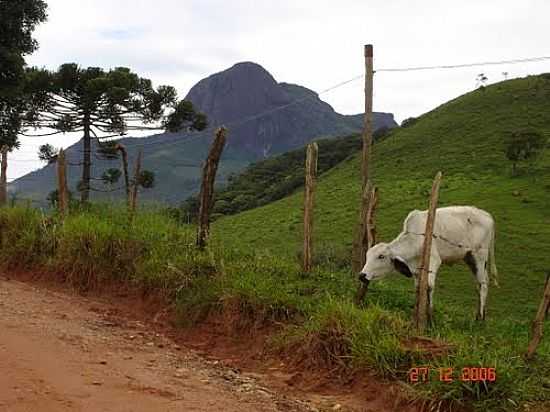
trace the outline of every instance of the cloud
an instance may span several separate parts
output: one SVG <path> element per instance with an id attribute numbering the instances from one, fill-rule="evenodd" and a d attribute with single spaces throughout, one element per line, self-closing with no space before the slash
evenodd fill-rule
<path id="1" fill-rule="evenodd" d="M 117 29 L 108 29 L 99 31 L 99 36 L 108 39 L 117 41 L 143 38 L 144 34 L 146 33 L 146 29 L 143 27 L 133 27 L 135 28 Z"/>
<path id="2" fill-rule="evenodd" d="M 453 3 L 430 0 L 415 2 L 404 0 L 281 0 L 277 1 L 263 0 L 49 0 L 49 21 L 39 27 L 36 33 L 41 48 L 28 60 L 32 64 L 54 68 L 65 62 L 77 62 L 84 66 L 127 66 L 157 84 L 174 84 L 182 97 L 200 79 L 245 60 L 257 62 L 271 72 L 276 80 L 299 84 L 318 91 L 363 73 L 363 44 L 372 43 L 375 49 L 375 67 L 403 67 L 494 60 L 550 54 L 547 45 L 547 17 L 550 13 L 550 2 L 543 0 L 465 0 Z M 398 120 L 425 112 L 473 88 L 477 73 L 484 71 L 492 82 L 502 79 L 502 71 L 508 71 L 510 78 L 550 70 L 549 62 L 512 66 L 498 66 L 454 71 L 391 73 L 376 73 L 374 110 L 394 112 Z M 321 96 L 337 110 L 349 114 L 363 110 L 363 86 L 360 80 Z"/>

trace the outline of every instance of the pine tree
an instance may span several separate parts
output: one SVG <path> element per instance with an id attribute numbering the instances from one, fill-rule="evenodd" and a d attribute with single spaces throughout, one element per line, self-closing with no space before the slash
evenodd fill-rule
<path id="1" fill-rule="evenodd" d="M 140 77 L 129 69 L 121 67 L 106 71 L 96 67 L 82 68 L 73 62 L 61 66 L 56 72 L 34 69 L 28 70 L 29 88 L 36 91 L 36 101 L 45 102 L 38 107 L 32 107 L 25 118 L 28 123 L 36 128 L 51 130 L 45 135 L 73 132 L 83 133 L 82 179 L 79 187 L 82 203 L 89 200 L 92 158 L 92 140 L 96 140 L 100 145 L 104 142 L 136 130 L 165 130 L 171 132 L 182 130 L 203 130 L 207 125 L 206 116 L 196 111 L 191 103 L 184 100 L 178 101 L 175 89 L 170 86 L 153 87 L 151 80 Z"/>

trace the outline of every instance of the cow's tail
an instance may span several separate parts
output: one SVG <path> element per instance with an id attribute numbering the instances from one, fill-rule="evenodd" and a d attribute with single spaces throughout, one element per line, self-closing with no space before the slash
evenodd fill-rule
<path id="1" fill-rule="evenodd" d="M 489 254 L 488 258 L 490 267 L 490 274 L 492 278 L 493 282 L 496 287 L 499 287 L 498 278 L 498 272 L 496 264 L 495 253 L 495 246 L 496 226 L 494 222 L 491 237 L 489 249 Z"/>

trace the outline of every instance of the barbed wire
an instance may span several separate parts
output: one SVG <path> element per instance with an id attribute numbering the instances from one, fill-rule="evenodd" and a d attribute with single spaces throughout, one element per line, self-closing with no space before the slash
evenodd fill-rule
<path id="1" fill-rule="evenodd" d="M 395 68 L 386 68 L 376 69 L 375 72 L 397 72 L 420 71 L 430 70 L 445 69 L 452 69 L 473 67 L 493 65 L 518 64 L 521 63 L 538 62 L 550 60 L 550 56 L 540 56 L 538 57 L 525 58 L 506 60 L 492 61 L 478 62 L 459 64 L 449 65 L 445 65 L 423 66 Z"/>
<path id="2" fill-rule="evenodd" d="M 27 162 L 37 162 L 41 160 L 37 158 L 35 159 L 18 159 L 10 158 L 9 160 L 10 164 L 12 162 L 17 162 L 15 163 L 22 162 L 20 163 Z"/>
<path id="3" fill-rule="evenodd" d="M 493 61 L 466 63 L 462 64 L 446 65 L 423 66 L 394 68 L 383 68 L 377 69 L 373 72 L 396 72 L 419 71 L 443 69 L 453 69 L 491 65 L 515 64 L 550 60 L 550 56 L 540 56 L 538 57 Z M 248 122 L 285 109 L 294 105 L 311 99 L 315 99 L 319 96 L 365 77 L 364 73 L 350 78 L 320 91 L 288 103 L 245 118 L 240 120 L 218 125 L 219 126 L 208 128 L 209 133 L 218 127 L 224 126 L 228 128 L 240 126 Z M 180 140 L 176 140 L 172 142 L 150 142 L 132 145 L 134 147 L 141 147 L 153 145 L 170 146 L 184 143 L 189 144 L 204 136 L 206 132 L 199 132 L 195 136 Z"/>

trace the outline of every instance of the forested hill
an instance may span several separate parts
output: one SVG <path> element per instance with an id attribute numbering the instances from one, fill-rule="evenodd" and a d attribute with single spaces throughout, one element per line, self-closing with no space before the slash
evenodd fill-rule
<path id="1" fill-rule="evenodd" d="M 213 211 L 213 219 L 217 218 L 221 215 L 230 215 L 267 204 L 282 198 L 292 193 L 297 189 L 303 186 L 305 177 L 304 170 L 304 164 L 306 153 L 306 146 L 250 165 L 244 171 L 237 175 L 230 175 L 227 186 L 219 188 L 215 194 L 215 203 Z M 360 135 L 356 134 L 344 137 L 316 140 L 319 147 L 318 162 L 318 175 L 321 175 L 349 157 L 361 150 L 362 140 Z M 192 196 L 184 202 L 182 209 L 185 218 L 197 216 L 198 208 L 198 201 L 196 196 Z M 376 140 L 389 136 L 391 132 L 387 129 L 380 129 L 375 135 Z"/>

